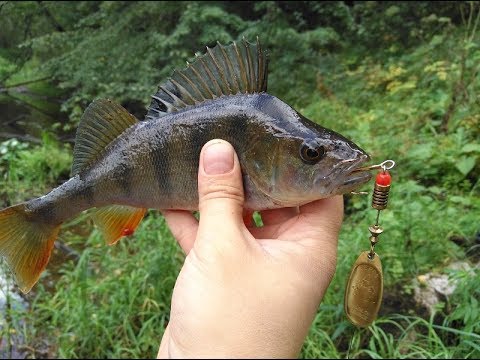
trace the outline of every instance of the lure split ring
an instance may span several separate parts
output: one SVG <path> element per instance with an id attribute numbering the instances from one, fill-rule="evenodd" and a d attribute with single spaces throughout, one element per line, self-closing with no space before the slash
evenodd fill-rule
<path id="1" fill-rule="evenodd" d="M 377 169 L 381 169 L 384 171 L 386 171 L 392 169 L 395 165 L 395 161 L 391 160 L 386 160 L 382 162 L 382 163 L 365 167 L 358 168 L 352 171 L 352 173 L 355 172 L 371 171 Z"/>

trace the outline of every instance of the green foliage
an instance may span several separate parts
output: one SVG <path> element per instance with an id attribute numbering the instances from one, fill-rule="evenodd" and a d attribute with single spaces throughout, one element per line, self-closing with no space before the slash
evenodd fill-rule
<path id="1" fill-rule="evenodd" d="M 345 222 L 340 236 L 337 272 L 314 321 L 302 351 L 302 357 L 397 358 L 475 358 L 480 356 L 479 269 L 451 271 L 451 278 L 457 283 L 457 291 L 438 306 L 438 313 L 424 319 L 411 300 L 413 281 L 418 275 L 442 268 L 454 260 L 478 262 L 474 255 L 480 205 L 480 106 L 478 99 L 480 92 L 480 8 L 476 2 L 420 2 L 413 6 L 406 2 L 182 2 L 0 2 L 0 46 L 0 88 L 14 85 L 31 80 L 50 78 L 27 86 L 29 92 L 61 98 L 61 111 L 71 119 L 67 124 L 60 118 L 40 123 L 37 109 L 24 121 L 55 135 L 61 129 L 72 133 L 86 105 L 97 97 L 109 97 L 121 102 L 140 119 L 157 84 L 207 46 L 237 40 L 244 36 L 252 42 L 258 34 L 270 57 L 269 92 L 285 100 L 309 118 L 354 140 L 370 154 L 375 164 L 389 158 L 396 160 L 389 206 L 380 219 L 385 231 L 377 248 L 384 266 L 386 301 L 377 320 L 369 329 L 355 330 L 343 315 L 343 291 L 350 268 L 360 252 L 368 249 L 368 228 L 376 214 L 370 207 L 369 197 L 348 197 Z M 63 225 L 60 241 L 81 254 L 76 261 L 61 261 L 61 265 L 50 265 L 36 291 L 29 311 L 15 310 L 10 321 L 31 348 L 41 349 L 43 340 L 55 344 L 46 355 L 68 357 L 154 357 L 168 317 L 171 290 L 184 258 L 161 217 L 151 212 L 132 239 L 126 239 L 107 249 L 84 215 Z M 7 205 L 43 194 L 69 177 L 72 148 L 45 134 L 39 146 L 13 139 L 0 143 L 0 197 Z M 46 111 L 52 110 L 35 97 L 10 90 L 9 94 Z M 394 297 L 402 307 L 387 305 Z M 451 241 L 452 237 L 462 239 L 464 245 Z M 258 213 L 254 220 L 261 225 Z"/>
<path id="2" fill-rule="evenodd" d="M 448 27 L 453 23 L 458 22 L 460 13 L 459 8 L 462 5 L 450 3 L 445 3 L 440 7 L 434 2 L 419 2 L 416 7 L 406 2 L 397 1 L 393 2 L 384 2 L 372 1 L 360 6 L 355 6 L 354 11 L 357 22 L 354 31 L 356 37 L 361 39 L 361 46 L 365 48 L 378 48 L 380 52 L 376 55 L 384 55 L 383 49 L 389 52 L 397 52 L 403 49 L 416 45 L 420 42 L 428 41 L 432 36 Z"/>
<path id="3" fill-rule="evenodd" d="M 377 320 L 368 330 L 369 334 L 368 346 L 359 346 L 359 341 L 364 334 L 357 333 L 351 341 L 355 344 L 351 350 L 354 358 L 367 356 L 371 358 L 450 358 L 463 357 L 464 352 L 475 359 L 475 351 L 472 352 L 470 347 L 457 346 L 453 347 L 448 345 L 453 334 L 467 337 L 472 342 L 479 342 L 480 336 L 472 332 L 457 331 L 453 328 L 435 325 L 431 316 L 429 320 L 415 317 L 400 316 L 396 315 L 389 318 Z M 399 333 L 394 337 L 392 333 Z"/>
<path id="4" fill-rule="evenodd" d="M 72 150 L 70 146 L 66 145 L 61 145 L 55 140 L 47 135 L 44 135 L 42 146 L 31 146 L 14 139 L 0 143 L 0 190 L 0 196 L 6 196 L 11 204 L 24 201 L 33 197 L 41 196 L 47 192 L 52 185 L 59 184 L 60 181 L 69 177 L 69 170 L 71 165 L 72 155 Z"/>
<path id="5" fill-rule="evenodd" d="M 7 59 L 1 56 L 0 57 L 0 79 L 4 79 L 9 74 L 13 72 L 16 68 L 14 64 L 12 63 Z"/>
<path id="6" fill-rule="evenodd" d="M 455 322 L 462 322 L 464 331 L 480 334 L 480 308 L 479 304 L 480 294 L 480 270 L 479 267 L 456 270 L 451 272 L 450 278 L 458 284 L 458 288 L 454 296 L 451 300 L 451 304 L 453 309 L 450 314 L 446 317 L 445 322 L 446 325 L 455 325 Z M 480 353 L 480 346 L 477 346 L 477 357 Z M 464 342 L 470 340 L 467 338 L 460 339 Z M 462 344 L 468 347 L 468 344 Z"/>

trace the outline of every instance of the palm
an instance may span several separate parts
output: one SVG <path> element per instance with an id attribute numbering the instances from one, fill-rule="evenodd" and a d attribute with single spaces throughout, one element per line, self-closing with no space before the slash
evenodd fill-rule
<path id="1" fill-rule="evenodd" d="M 330 208 L 333 206 L 338 207 L 342 204 L 331 199 L 326 199 L 307 204 L 299 208 L 284 208 L 260 212 L 264 225 L 261 227 L 248 226 L 249 230 L 255 238 L 261 241 L 270 240 L 283 240 L 303 243 L 308 242 L 314 239 L 318 239 L 320 234 L 324 237 L 324 232 L 330 228 L 332 220 L 331 216 L 325 217 L 325 212 L 341 214 L 344 212 Z M 337 216 L 336 221 L 341 222 L 341 218 Z"/>

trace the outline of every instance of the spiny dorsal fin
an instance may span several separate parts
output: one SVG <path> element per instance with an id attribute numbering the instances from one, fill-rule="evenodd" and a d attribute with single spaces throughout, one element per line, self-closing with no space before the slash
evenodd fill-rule
<path id="1" fill-rule="evenodd" d="M 244 39 L 238 44 L 234 42 L 228 46 L 224 46 L 219 43 L 211 49 L 207 47 L 207 52 L 203 55 L 196 54 L 196 59 L 183 70 L 175 70 L 172 76 L 163 84 L 159 86 L 158 92 L 154 95 L 146 117 L 147 120 L 157 118 L 209 99 L 214 99 L 223 95 L 234 95 L 240 93 L 258 93 L 267 91 L 267 55 L 261 48 L 258 38 L 256 44 L 251 44 Z"/>
<path id="2" fill-rule="evenodd" d="M 91 103 L 85 111 L 80 122 L 77 131 L 73 156 L 72 175 L 76 175 L 95 161 L 103 152 L 107 146 L 128 128 L 139 121 L 120 105 L 110 100 L 104 99 L 98 99 Z"/>

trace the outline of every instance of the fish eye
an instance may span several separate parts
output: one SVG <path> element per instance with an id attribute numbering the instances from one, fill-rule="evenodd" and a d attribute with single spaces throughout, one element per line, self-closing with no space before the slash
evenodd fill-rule
<path id="1" fill-rule="evenodd" d="M 314 164 L 321 160 L 324 156 L 325 154 L 325 148 L 322 146 L 313 147 L 308 145 L 302 145 L 301 149 L 300 150 L 300 154 L 303 161 L 308 164 Z"/>

